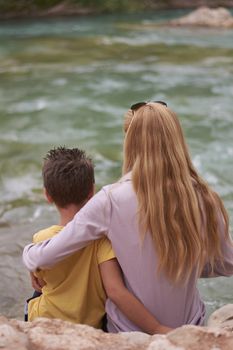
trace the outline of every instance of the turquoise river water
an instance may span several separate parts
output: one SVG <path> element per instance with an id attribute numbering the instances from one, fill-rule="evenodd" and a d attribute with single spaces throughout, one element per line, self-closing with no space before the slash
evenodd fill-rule
<path id="1" fill-rule="evenodd" d="M 155 14 L 145 14 L 126 16 L 106 16 L 45 20 L 0 22 L 0 199 L 0 274 L 0 312 L 10 317 L 22 318 L 24 300 L 31 292 L 27 274 L 21 262 L 22 249 L 31 239 L 33 232 L 57 221 L 56 211 L 45 203 L 42 193 L 41 162 L 47 150 L 59 145 L 85 148 L 95 162 L 96 180 L 98 188 L 117 179 L 121 173 L 123 135 L 122 130 L 123 114 L 132 103 L 145 100 L 164 100 L 178 114 L 186 136 L 195 166 L 212 187 L 220 193 L 229 212 L 232 225 L 233 218 L 233 68 L 233 30 L 171 28 L 167 26 L 157 26 L 160 22 L 176 16 L 181 13 L 168 11 Z M 218 307 L 233 300 L 233 278 L 218 278 L 200 281 L 200 291 L 206 303 L 209 313 Z"/>

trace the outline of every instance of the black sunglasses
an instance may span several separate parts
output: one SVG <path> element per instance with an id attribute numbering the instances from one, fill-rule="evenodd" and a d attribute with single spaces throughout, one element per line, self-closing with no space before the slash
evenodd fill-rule
<path id="1" fill-rule="evenodd" d="M 157 103 L 158 103 L 167 107 L 167 103 L 166 103 L 162 101 L 149 101 L 145 102 L 140 102 L 133 104 L 130 108 L 133 112 L 137 110 L 143 106 L 150 102 Z"/>

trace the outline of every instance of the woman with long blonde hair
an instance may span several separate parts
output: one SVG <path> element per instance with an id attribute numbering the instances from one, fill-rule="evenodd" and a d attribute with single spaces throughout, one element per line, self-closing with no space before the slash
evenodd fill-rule
<path id="1" fill-rule="evenodd" d="M 220 198 L 197 173 L 191 161 L 180 124 L 174 112 L 170 110 L 164 102 L 143 102 L 133 105 L 126 115 L 124 126 L 125 135 L 124 146 L 123 176 L 117 183 L 106 186 L 90 200 L 68 225 L 54 238 L 44 243 L 25 247 L 24 254 L 25 265 L 32 271 L 39 267 L 52 265 L 85 246 L 91 241 L 106 235 L 110 240 L 123 273 L 126 286 L 150 311 L 161 323 L 169 327 L 176 327 L 186 324 L 202 325 L 205 317 L 205 306 L 198 293 L 197 282 L 198 277 L 219 276 L 233 276 L 233 247 L 229 232 L 228 215 Z M 112 302 L 108 301 L 106 307 L 108 318 L 108 330 L 114 332 L 121 331 L 140 330 L 122 314 Z"/>

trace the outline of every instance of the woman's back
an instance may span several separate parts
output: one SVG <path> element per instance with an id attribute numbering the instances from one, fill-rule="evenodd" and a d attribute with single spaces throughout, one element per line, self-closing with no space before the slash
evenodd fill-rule
<path id="1" fill-rule="evenodd" d="M 164 273 L 157 274 L 158 263 L 156 252 L 150 233 L 146 234 L 144 240 L 141 239 L 138 224 L 137 212 L 138 208 L 137 197 L 132 187 L 131 174 L 126 174 L 119 183 L 104 188 L 106 194 L 109 198 L 109 204 L 111 207 L 111 218 L 108 235 L 120 265 L 124 273 L 124 277 L 127 288 L 134 293 L 155 316 L 163 323 L 171 327 L 177 327 L 186 324 L 203 324 L 205 312 L 205 307 L 199 296 L 199 293 L 196 287 L 197 274 L 194 272 L 186 284 L 182 286 L 176 286 L 170 282 Z M 111 325 L 110 319 L 110 331 L 118 331 L 122 330 L 126 327 L 131 330 L 135 330 L 135 326 L 130 323 L 110 301 L 107 302 L 107 312 L 115 325 Z"/>

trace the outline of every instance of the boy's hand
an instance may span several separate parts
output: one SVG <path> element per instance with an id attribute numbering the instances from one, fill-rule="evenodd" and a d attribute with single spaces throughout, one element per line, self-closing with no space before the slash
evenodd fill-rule
<path id="1" fill-rule="evenodd" d="M 34 289 L 39 292 L 41 292 L 43 287 L 44 287 L 46 283 L 45 282 L 43 279 L 40 279 L 35 276 L 33 272 L 30 272 L 31 284 Z"/>

